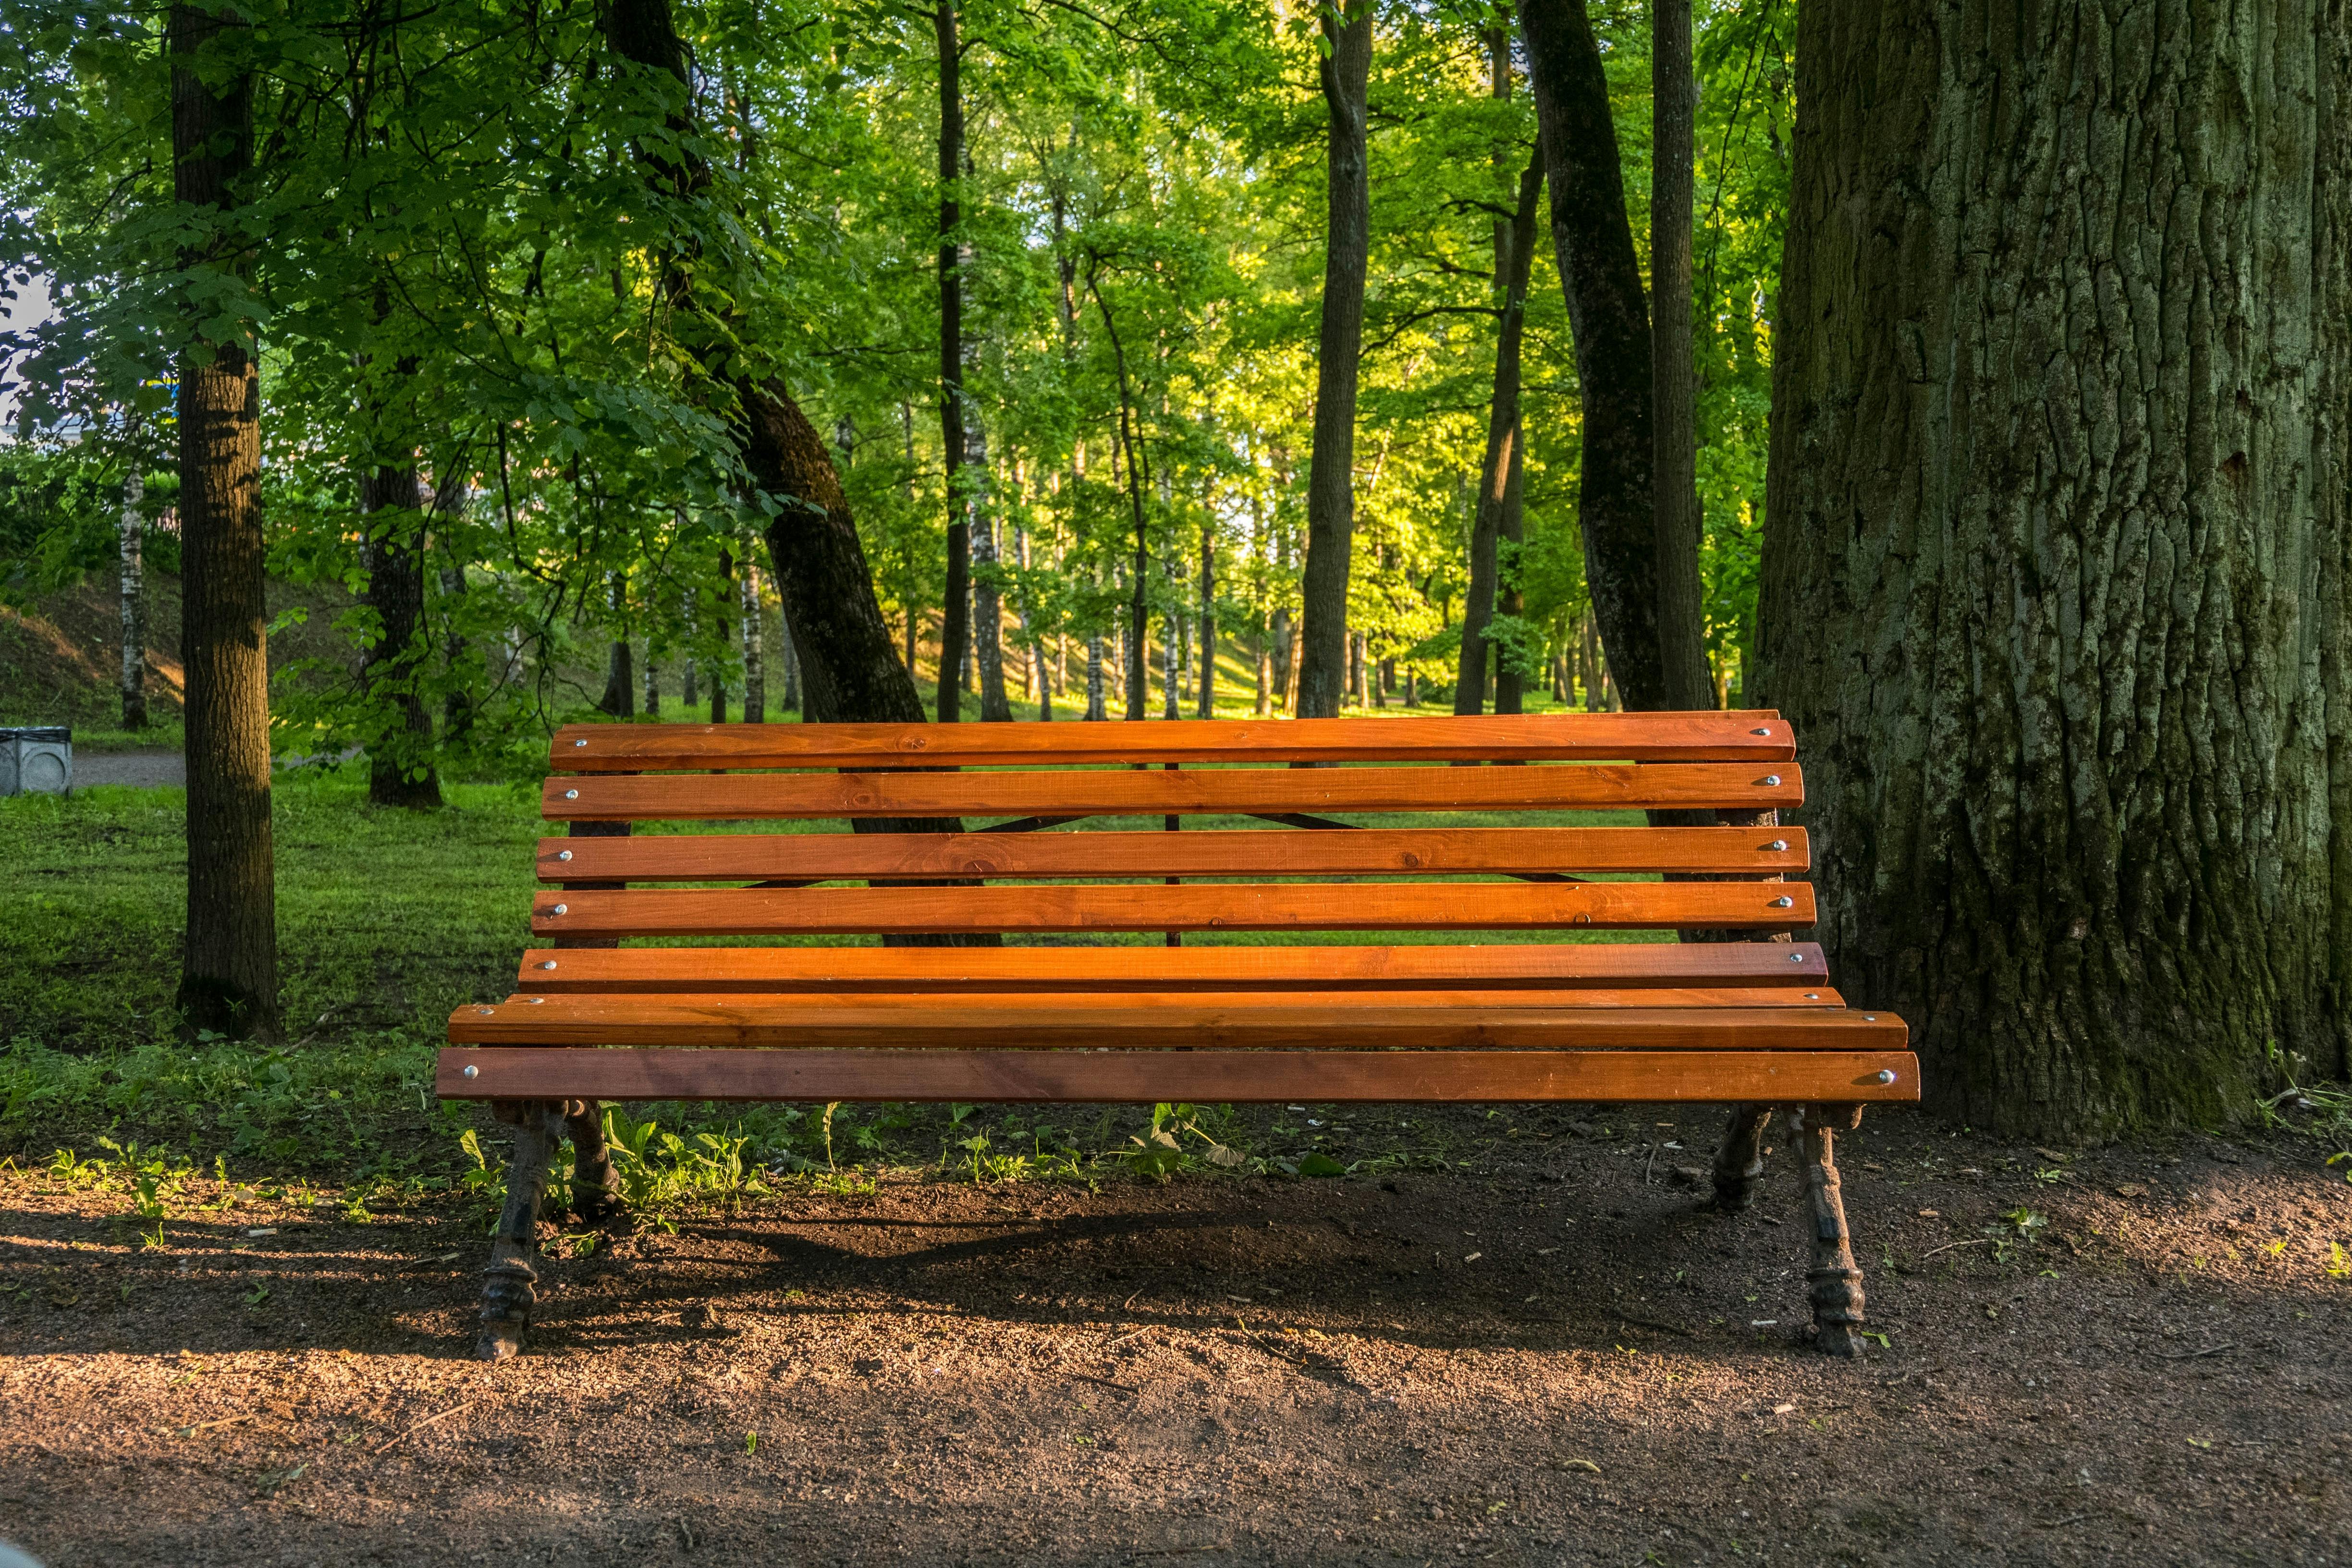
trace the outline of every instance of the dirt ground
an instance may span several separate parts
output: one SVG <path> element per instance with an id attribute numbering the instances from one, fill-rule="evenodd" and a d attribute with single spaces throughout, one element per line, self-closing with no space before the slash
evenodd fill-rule
<path id="1" fill-rule="evenodd" d="M 1805 1258 L 1794 1168 L 1783 1150 L 1755 1213 L 1706 1214 L 1686 1174 L 1714 1144 L 1715 1112 L 1620 1107 L 1583 1123 L 1565 1110 L 1506 1110 L 1520 1135 L 1475 1175 L 994 1186 L 901 1178 L 864 1197 L 794 1197 L 551 1261 L 532 1352 L 502 1366 L 467 1359 L 482 1237 L 452 1208 L 345 1220 L 335 1206 L 241 1208 L 219 1223 L 173 1222 L 150 1249 L 110 1204 L 22 1174 L 0 1176 L 0 1531 L 56 1568 L 149 1564 L 1287 1564 L 1875 1563 L 2329 1563 L 2352 1560 L 2352 1352 L 2346 1340 L 2352 1189 L 2308 1142 L 2180 1144 L 2083 1153 L 1998 1146 L 1906 1115 L 1880 1116 L 1845 1143 L 1846 1192 L 1884 1349 L 1843 1364 L 1801 1349 Z"/>

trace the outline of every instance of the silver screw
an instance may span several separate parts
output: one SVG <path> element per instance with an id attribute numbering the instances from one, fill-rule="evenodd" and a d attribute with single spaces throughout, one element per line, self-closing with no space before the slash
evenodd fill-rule
<path id="1" fill-rule="evenodd" d="M 1780 776 L 1776 774 L 1771 774 L 1765 777 L 1761 782 L 1762 785 L 1768 787 L 1778 787 L 1782 782 Z"/>
<path id="2" fill-rule="evenodd" d="M 568 905 L 562 903 L 553 906 L 551 913 L 556 916 L 561 916 L 568 913 Z"/>
<path id="3" fill-rule="evenodd" d="M 1773 852 L 1785 852 L 1789 847 L 1788 842 L 1783 839 L 1777 839 L 1770 842 L 1768 846 L 1768 849 Z"/>
<path id="4" fill-rule="evenodd" d="M 461 1070 L 461 1076 L 465 1079 L 470 1080 L 478 1078 L 478 1067 L 468 1063 Z"/>
<path id="5" fill-rule="evenodd" d="M 495 1010 L 490 1007 L 480 1007 L 476 1010 L 481 1016 L 491 1016 Z"/>
<path id="6" fill-rule="evenodd" d="M 526 1003 L 532 1005 L 539 1005 L 544 1002 L 544 997 L 534 996 L 524 999 Z"/>
<path id="7" fill-rule="evenodd" d="M 1758 728 L 1751 731 L 1752 734 L 1763 737 L 1769 737 L 1771 732 L 1769 728 Z"/>
<path id="8" fill-rule="evenodd" d="M 568 789 L 563 795 L 566 800 L 577 800 L 579 792 L 575 789 Z M 1777 778 L 1776 778 L 1769 782 L 1778 784 Z"/>
<path id="9" fill-rule="evenodd" d="M 1892 1069 L 1881 1069 L 1875 1076 L 1876 1081 L 1883 1085 L 1889 1085 L 1896 1081 L 1896 1073 Z"/>
<path id="10" fill-rule="evenodd" d="M 1802 953 L 1792 952 L 1789 957 L 1789 962 L 1801 963 L 1805 961 Z"/>
<path id="11" fill-rule="evenodd" d="M 1862 1021 L 1868 1022 L 1876 1022 L 1875 1015 L 1864 1015 Z"/>
<path id="12" fill-rule="evenodd" d="M 1772 900 L 1772 907 L 1780 908 L 1788 908 L 1792 907 L 1793 901 L 1792 898 L 1784 895 Z"/>
<path id="13" fill-rule="evenodd" d="M 1804 999 L 1809 1000 L 1820 1000 L 1819 994 L 1813 993 L 1804 994 Z"/>
<path id="14" fill-rule="evenodd" d="M 568 849 L 560 851 L 557 858 L 560 861 L 568 862 L 573 858 L 572 852 Z"/>
<path id="15" fill-rule="evenodd" d="M 551 971 L 557 968 L 557 961 L 551 960 L 541 962 L 538 967 L 545 971 Z"/>

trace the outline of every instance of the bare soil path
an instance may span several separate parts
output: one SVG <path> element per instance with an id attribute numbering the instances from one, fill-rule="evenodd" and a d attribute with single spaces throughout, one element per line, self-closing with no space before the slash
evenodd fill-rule
<path id="1" fill-rule="evenodd" d="M 347 1220 L 331 1203 L 174 1219 L 149 1249 L 121 1206 L 26 1174 L 0 1174 L 0 1531 L 51 1564 L 787 1564 L 2326 1563 L 2352 1558 L 2352 1357 L 2347 1342 L 2352 1189 L 2304 1142 L 2063 1153 L 1998 1146 L 1903 1115 L 1845 1141 L 1846 1191 L 1885 1349 L 1847 1365 L 1801 1350 L 1804 1250 L 1785 1152 L 1755 1214 L 1715 1216 L 1677 1168 L 1704 1162 L 1715 1120 L 1690 1108 L 1617 1108 L 1601 1127 L 1550 1111 L 1505 1110 L 1524 1134 L 1477 1176 L 982 1187 L 901 1177 L 862 1197 L 790 1196 L 739 1215 L 690 1218 L 552 1263 L 533 1352 L 499 1367 L 466 1359 L 482 1237 L 452 1207 Z"/>

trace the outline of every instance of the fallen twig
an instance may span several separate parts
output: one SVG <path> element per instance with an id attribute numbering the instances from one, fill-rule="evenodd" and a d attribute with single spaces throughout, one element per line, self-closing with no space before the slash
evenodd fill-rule
<path id="1" fill-rule="evenodd" d="M 1922 1260 L 1956 1248 L 1978 1245 L 1989 1245 L 1993 1238 L 1990 1237 L 1980 1237 L 1948 1244 L 1931 1250 L 1920 1256 Z"/>
<path id="2" fill-rule="evenodd" d="M 1615 1320 L 1625 1325 L 1665 1333 L 1681 1337 L 1692 1337 L 1692 1331 L 1672 1324 L 1628 1316 L 1621 1313 L 1612 1313 Z"/>
<path id="3" fill-rule="evenodd" d="M 1062 1368 L 1063 1375 L 1092 1383 L 1133 1395 L 1139 1391 L 1134 1386 L 1106 1378 L 1066 1368 Z"/>
<path id="4" fill-rule="evenodd" d="M 2160 1359 L 2182 1360 L 2196 1359 L 2219 1353 L 2235 1347 L 2237 1342 L 2224 1342 L 2217 1344 L 2192 1351 L 2178 1352 L 2147 1352 Z"/>
<path id="5" fill-rule="evenodd" d="M 480 1400 L 469 1400 L 423 1419 L 371 1451 L 371 1457 L 381 1455 L 426 1427 L 436 1424 L 479 1404 Z"/>
<path id="6" fill-rule="evenodd" d="M 178 1428 L 178 1436 L 184 1438 L 216 1428 L 236 1425 L 253 1419 L 251 1413 L 212 1420 Z"/>
<path id="7" fill-rule="evenodd" d="M 1126 1342 L 1151 1331 L 1160 1325 L 1153 1324 L 1147 1324 L 1104 1342 L 1102 1348 L 1106 1350 Z"/>

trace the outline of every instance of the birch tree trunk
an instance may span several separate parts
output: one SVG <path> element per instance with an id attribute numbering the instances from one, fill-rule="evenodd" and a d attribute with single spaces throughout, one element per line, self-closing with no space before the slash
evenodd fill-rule
<path id="1" fill-rule="evenodd" d="M 1759 686 L 1792 720 L 1804 763 L 1824 944 L 1848 996 L 1899 1010 L 1913 1026 L 1930 1105 L 1978 1126 L 2044 1140 L 2251 1119 L 2270 1042 L 2341 1077 L 2352 991 L 2352 647 L 2347 599 L 2348 432 L 2352 432 L 2352 121 L 2343 0 L 2194 0 L 2123 12 L 2073 0 L 2025 10 L 1950 0 L 1906 9 L 1863 0 L 1810 0 L 1801 14 L 1798 132 L 1776 363 Z"/>
<path id="2" fill-rule="evenodd" d="M 740 570 L 740 616 L 742 625 L 744 680 L 741 721 L 759 724 L 766 721 L 764 651 L 764 609 L 760 574 L 754 554 L 745 552 Z"/>
<path id="3" fill-rule="evenodd" d="M 128 460 L 119 528 L 121 646 L 120 681 L 122 728 L 127 731 L 143 730 L 150 723 L 145 684 L 145 605 L 143 566 L 143 471 L 136 449 L 135 429 L 132 443 L 134 448 Z"/>

